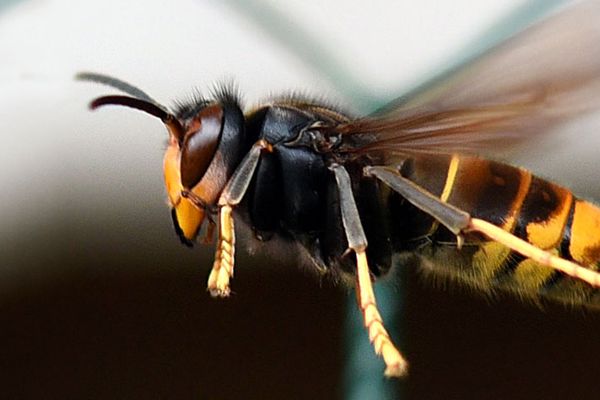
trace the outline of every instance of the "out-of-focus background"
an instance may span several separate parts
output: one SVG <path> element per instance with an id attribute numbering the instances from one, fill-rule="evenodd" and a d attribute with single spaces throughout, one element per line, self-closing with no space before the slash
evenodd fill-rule
<path id="1" fill-rule="evenodd" d="M 294 91 L 320 95 L 355 112 L 367 112 L 483 46 L 492 33 L 500 36 L 522 22 L 517 18 L 549 5 L 543 1 L 418 2 L 307 1 L 299 2 L 251 1 L 119 1 L 19 0 L 0 2 L 0 250 L 0 398 L 96 398 L 317 399 L 350 398 L 351 384 L 342 377 L 350 346 L 343 344 L 347 291 L 318 280 L 286 261 L 259 254 L 249 257 L 240 250 L 232 299 L 211 300 L 203 288 L 212 260 L 212 248 L 183 249 L 174 235 L 162 188 L 161 160 L 166 134 L 159 121 L 123 107 L 91 113 L 85 107 L 94 96 L 115 92 L 100 86 L 72 81 L 76 71 L 97 71 L 130 81 L 167 105 L 198 90 L 206 92 L 218 81 L 236 81 L 248 107 L 273 94 Z M 412 364 L 411 377 L 398 386 L 377 378 L 367 385 L 386 386 L 388 398 L 596 398 L 600 390 L 596 368 L 600 354 L 600 315 L 553 306 L 542 309 L 505 297 L 492 302 L 457 288 L 439 290 L 407 270 L 402 285 L 403 311 L 394 330 Z M 550 142 L 536 150 L 544 157 L 523 154 L 519 161 L 586 195 L 597 198 L 597 139 L 583 137 L 579 143 Z M 560 146 L 561 152 L 545 154 Z"/>

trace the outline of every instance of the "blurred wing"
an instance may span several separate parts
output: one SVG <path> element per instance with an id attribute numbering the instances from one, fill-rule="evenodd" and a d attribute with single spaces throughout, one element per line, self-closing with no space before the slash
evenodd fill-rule
<path id="1" fill-rule="evenodd" d="M 492 155 L 503 149 L 533 139 L 573 118 L 600 108 L 600 1 L 592 0 L 571 5 L 523 31 L 435 85 L 409 97 L 401 98 L 373 116 L 340 125 L 336 131 L 345 135 L 355 135 L 354 143 L 367 143 L 347 147 L 341 151 L 368 151 L 382 149 L 411 153 L 434 152 L 468 152 Z"/>

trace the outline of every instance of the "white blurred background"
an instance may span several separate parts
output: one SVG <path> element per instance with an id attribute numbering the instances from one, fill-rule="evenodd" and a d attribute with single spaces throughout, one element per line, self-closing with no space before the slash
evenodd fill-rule
<path id="1" fill-rule="evenodd" d="M 270 398 L 269 393 L 286 393 L 287 398 L 306 398 L 301 388 L 322 399 L 342 392 L 317 372 L 341 369 L 340 328 L 344 301 L 337 288 L 319 289 L 312 276 L 299 290 L 289 286 L 302 279 L 262 256 L 238 262 L 237 295 L 228 306 L 211 302 L 202 290 L 212 257 L 212 248 L 190 251 L 181 246 L 173 232 L 162 185 L 162 153 L 167 135 L 158 120 L 125 108 L 106 108 L 93 113 L 86 108 L 91 99 L 115 90 L 72 80 L 79 70 L 109 74 L 136 85 L 167 106 L 199 90 L 207 94 L 217 81 L 236 81 L 248 108 L 273 94 L 294 91 L 319 95 L 360 114 L 375 108 L 481 49 L 523 22 L 510 16 L 532 13 L 551 2 L 518 0 L 446 1 L 262 1 L 158 0 L 131 1 L 17 0 L 0 4 L 0 266 L 0 313 L 11 354 L 14 392 L 94 398 L 133 397 L 160 398 L 213 398 L 205 385 L 218 387 L 234 371 L 238 386 L 251 385 L 237 392 L 221 387 L 224 398 Z M 557 138 L 516 160 L 589 196 L 596 187 L 598 139 L 584 138 L 576 143 Z M 503 325 L 486 325 L 490 332 L 524 330 L 531 334 L 514 346 L 527 349 L 540 326 L 536 311 L 521 320 L 505 309 Z M 428 332 L 443 331 L 442 318 L 461 318 L 466 312 L 431 305 L 420 317 L 439 318 Z M 261 366 L 272 368 L 263 393 L 251 384 L 264 376 L 250 371 Z M 501 352 L 493 354 L 495 365 L 509 368 L 520 360 Z M 436 387 L 430 377 L 420 379 L 418 357 L 412 382 L 428 390 Z M 435 373 L 451 392 L 443 364 L 422 368 Z M 254 361 L 218 357 L 227 348 L 212 341 L 226 339 L 230 358 L 239 353 Z M 491 310 L 485 304 L 471 315 L 475 326 Z M 295 368 L 290 371 L 273 364 L 283 352 Z M 180 369 L 170 364 L 189 356 L 191 361 Z M 269 330 L 277 337 L 264 339 L 257 327 Z M 270 273 L 279 273 L 272 286 L 265 282 Z M 293 390 L 276 392 L 276 386 L 296 385 Z M 141 385 L 136 379 L 155 381 L 157 387 Z M 498 375 L 499 386 L 511 381 Z M 488 381 L 481 380 L 479 388 L 485 392 Z M 493 348 L 493 342 L 473 348 Z M 296 321 L 298 326 L 275 327 Z M 458 337 L 468 338 L 465 327 Z M 187 354 L 196 348 L 197 359 Z M 246 323 L 238 332 L 232 327 Z M 461 389 L 466 382 L 454 380 Z M 160 310 L 157 318 L 151 308 Z"/>

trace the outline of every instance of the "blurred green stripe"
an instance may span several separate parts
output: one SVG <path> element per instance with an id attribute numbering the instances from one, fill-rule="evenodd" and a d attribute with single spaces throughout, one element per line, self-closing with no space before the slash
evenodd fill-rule
<path id="1" fill-rule="evenodd" d="M 20 2 L 22 2 L 25 0 L 0 0 L 0 13 L 5 12 L 11 6 L 13 6 Z"/>
<path id="2" fill-rule="evenodd" d="M 380 103 L 376 97 L 368 88 L 360 77 L 356 76 L 344 66 L 343 61 L 335 57 L 336 53 L 333 49 L 334 43 L 328 43 L 327 38 L 317 36 L 308 30 L 293 15 L 289 15 L 267 4 L 257 0 L 225 0 L 224 3 L 228 4 L 235 12 L 252 22 L 259 28 L 268 34 L 270 38 L 306 66 L 312 69 L 319 75 L 327 78 L 343 97 L 359 111 L 372 110 L 374 104 Z"/>

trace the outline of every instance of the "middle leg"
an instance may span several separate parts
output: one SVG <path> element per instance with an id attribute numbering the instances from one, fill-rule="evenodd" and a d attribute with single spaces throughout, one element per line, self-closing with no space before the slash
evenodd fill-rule
<path id="1" fill-rule="evenodd" d="M 365 326 L 368 330 L 370 340 L 374 346 L 376 354 L 381 355 L 386 365 L 385 375 L 389 377 L 397 377 L 405 375 L 408 368 L 408 364 L 391 340 L 378 309 L 371 279 L 371 275 L 366 254 L 367 241 L 353 195 L 350 178 L 344 167 L 334 164 L 329 168 L 334 172 L 339 192 L 342 220 L 348 243 L 348 247 L 356 253 L 356 284 L 357 298 L 364 320 Z"/>

